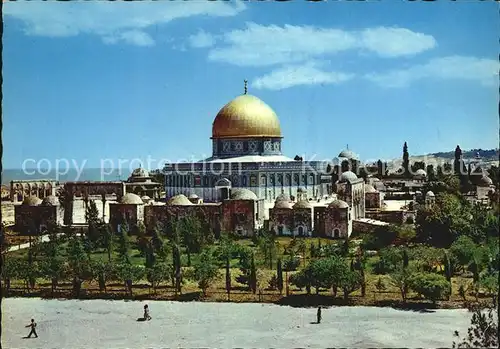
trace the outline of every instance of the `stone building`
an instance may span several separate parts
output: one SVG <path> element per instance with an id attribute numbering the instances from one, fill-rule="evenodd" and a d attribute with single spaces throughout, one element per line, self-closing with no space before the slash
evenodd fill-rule
<path id="1" fill-rule="evenodd" d="M 383 195 L 381 192 L 374 188 L 374 186 L 370 184 L 365 184 L 365 208 L 366 210 L 371 209 L 380 209 L 382 206 L 383 199 Z"/>
<path id="2" fill-rule="evenodd" d="M 56 194 L 56 189 L 59 184 L 57 181 L 53 180 L 41 179 L 36 180 L 19 180 L 11 181 L 10 186 L 10 200 L 15 203 L 20 202 L 24 202 L 24 198 L 32 196 L 42 199 L 49 196 Z"/>
<path id="3" fill-rule="evenodd" d="M 352 231 L 352 226 L 353 218 L 351 215 L 351 209 L 347 203 L 347 202 L 340 200 L 336 200 L 329 204 L 325 211 L 325 214 L 323 220 L 323 231 L 324 236 L 334 238 L 344 238 L 351 235 Z"/>
<path id="4" fill-rule="evenodd" d="M 149 198 L 153 200 L 159 200 L 160 196 L 160 192 L 163 184 L 154 182 L 147 169 L 139 168 L 135 169 L 125 183 L 126 191 L 128 193 L 133 193 L 138 195 L 141 197 L 147 196 Z"/>
<path id="5" fill-rule="evenodd" d="M 346 171 L 341 174 L 339 179 L 336 185 L 336 193 L 339 199 L 347 203 L 347 204 L 351 209 L 352 219 L 365 218 L 365 184 L 363 179 L 356 176 L 356 174 L 351 171 Z"/>
<path id="6" fill-rule="evenodd" d="M 51 195 L 46 197 L 42 200 L 35 196 L 26 196 L 21 205 L 16 205 L 14 209 L 15 211 L 15 230 L 22 234 L 29 235 L 37 235 L 44 232 L 50 225 L 58 224 L 62 224 L 62 211 L 59 205 L 59 201 L 57 197 Z"/>
<path id="7" fill-rule="evenodd" d="M 329 194 L 328 188 L 331 183 L 331 175 L 327 173 L 327 167 L 323 162 L 315 161 L 309 162 L 291 159 L 282 154 L 282 134 L 279 120 L 275 112 L 259 98 L 246 94 L 246 88 L 245 93 L 226 104 L 215 117 L 212 128 L 212 156 L 199 162 L 170 164 L 164 167 L 165 179 L 165 190 L 167 197 L 183 194 L 187 196 L 195 194 L 207 202 L 215 202 L 223 200 L 228 188 L 243 188 L 253 192 L 256 196 L 267 202 L 273 203 L 279 195 L 283 193 L 291 197 L 296 197 L 299 188 L 304 188 L 309 198 L 319 198 Z"/>
<path id="8" fill-rule="evenodd" d="M 110 213 L 109 221 L 112 228 L 116 231 L 121 231 L 121 227 L 125 222 L 130 226 L 136 225 L 144 220 L 144 203 L 142 199 L 137 195 L 133 193 L 127 193 L 121 197 L 120 202 L 111 202 L 109 205 L 109 215 Z"/>
<path id="9" fill-rule="evenodd" d="M 269 211 L 269 230 L 280 236 L 312 236 L 313 232 L 313 206 L 307 199 L 301 195 L 301 191 L 299 189 L 299 197 L 296 203 L 292 202 L 288 196 L 284 194 L 280 195 L 276 200 L 274 206 Z"/>
<path id="10" fill-rule="evenodd" d="M 193 203 L 194 199 L 188 199 L 185 195 L 181 194 L 175 196 L 169 199 L 165 205 L 158 204 L 145 206 L 144 213 L 144 220 L 148 230 L 153 229 L 159 223 L 166 224 L 170 219 L 183 217 L 189 215 L 194 215 L 199 218 L 202 222 L 208 225 L 217 236 L 222 232 L 232 232 L 245 237 L 253 236 L 255 232 L 263 227 L 264 221 L 264 204 L 262 199 L 258 199 L 256 195 L 251 191 L 243 188 L 235 188 L 228 191 L 229 197 L 218 203 L 204 203 L 200 201 Z"/>
<path id="11" fill-rule="evenodd" d="M 428 208 L 432 207 L 435 203 L 435 199 L 436 199 L 435 195 L 432 191 L 428 191 L 425 195 L 425 206 Z"/>

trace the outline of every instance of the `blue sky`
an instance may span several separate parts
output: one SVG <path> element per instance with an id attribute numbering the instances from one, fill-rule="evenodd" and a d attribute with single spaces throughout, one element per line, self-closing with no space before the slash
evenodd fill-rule
<path id="1" fill-rule="evenodd" d="M 70 159 L 90 167 L 99 167 L 101 159 L 112 159 L 115 166 L 119 159 L 200 159 L 211 154 L 211 124 L 219 109 L 230 100 L 243 92 L 243 79 L 249 79 L 249 92 L 268 103 L 279 116 L 284 137 L 283 150 L 286 155 L 305 154 L 306 158 L 326 159 L 335 157 L 347 144 L 364 159 L 390 159 L 400 156 L 403 142 L 407 141 L 412 155 L 451 150 L 458 144 L 464 149 L 498 147 L 498 5 L 493 2 L 408 2 L 402 1 L 309 3 L 297 0 L 289 3 L 269 2 L 108 2 L 64 3 L 28 2 L 4 3 L 3 72 L 3 116 L 4 168 L 20 168 L 25 159 Z"/>

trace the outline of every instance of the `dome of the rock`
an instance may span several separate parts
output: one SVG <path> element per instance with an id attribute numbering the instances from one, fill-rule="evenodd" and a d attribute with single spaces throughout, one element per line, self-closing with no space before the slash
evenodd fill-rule
<path id="1" fill-rule="evenodd" d="M 213 123 L 212 132 L 212 138 L 249 138 L 262 137 L 281 138 L 281 130 L 279 120 L 276 114 L 268 105 L 258 98 L 251 95 L 245 94 L 237 97 L 224 106 L 218 113 Z"/>

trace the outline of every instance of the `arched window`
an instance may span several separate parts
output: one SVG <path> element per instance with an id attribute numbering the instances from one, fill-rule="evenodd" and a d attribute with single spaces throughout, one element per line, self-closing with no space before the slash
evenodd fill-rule
<path id="1" fill-rule="evenodd" d="M 309 177 L 309 183 L 307 184 L 311 185 L 314 185 L 315 179 L 313 174 L 310 174 Z"/>
<path id="2" fill-rule="evenodd" d="M 267 179 L 265 175 L 261 175 L 261 180 L 260 182 L 261 186 L 267 186 Z"/>
<path id="3" fill-rule="evenodd" d="M 302 226 L 299 226 L 298 229 L 298 234 L 299 236 L 303 236 L 304 234 L 304 230 Z"/>
<path id="4" fill-rule="evenodd" d="M 334 229 L 334 238 L 338 238 L 340 237 L 340 233 L 339 229 Z"/>

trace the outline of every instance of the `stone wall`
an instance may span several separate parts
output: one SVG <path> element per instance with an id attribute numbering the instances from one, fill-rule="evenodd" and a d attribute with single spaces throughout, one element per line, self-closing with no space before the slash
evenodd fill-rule
<path id="1" fill-rule="evenodd" d="M 392 211 L 374 210 L 370 210 L 365 212 L 365 217 L 371 219 L 378 220 L 389 223 L 396 224 L 402 224 L 407 223 L 409 218 L 413 219 L 413 223 L 415 221 L 416 211 L 408 211 L 404 210 Z"/>
<path id="2" fill-rule="evenodd" d="M 44 230 L 50 223 L 57 223 L 57 214 L 58 206 L 33 206 L 17 205 L 15 208 L 15 230 L 24 235 L 33 235 L 38 234 Z"/>

